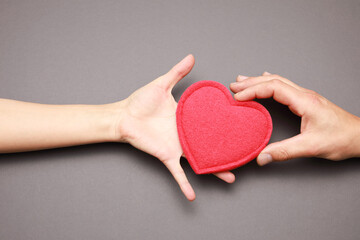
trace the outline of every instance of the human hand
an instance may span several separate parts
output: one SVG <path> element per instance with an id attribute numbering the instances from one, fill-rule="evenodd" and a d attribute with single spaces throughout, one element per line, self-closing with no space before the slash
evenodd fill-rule
<path id="1" fill-rule="evenodd" d="M 176 123 L 176 113 L 177 103 L 173 97 L 171 92 L 176 83 L 188 74 L 191 70 L 195 61 L 193 55 L 188 55 L 168 72 L 131 94 L 126 100 L 116 103 L 122 110 L 115 125 L 116 139 L 127 142 L 139 149 L 156 157 L 165 164 L 176 180 L 187 199 L 191 201 L 195 199 L 195 194 L 180 164 L 180 158 L 183 153 L 178 137 Z M 230 172 L 220 172 L 214 174 L 219 178 L 229 183 L 234 182 L 235 176 Z"/>
<path id="2" fill-rule="evenodd" d="M 288 106 L 291 111 L 296 115 L 301 117 L 301 123 L 300 134 L 288 139 L 270 144 L 257 156 L 257 161 L 259 165 L 264 165 L 274 161 L 282 161 L 300 157 L 318 157 L 333 160 L 342 160 L 348 158 L 360 156 L 360 118 L 347 112 L 334 104 L 314 91 L 303 88 L 283 77 L 265 72 L 262 76 L 256 77 L 248 77 L 239 75 L 236 82 L 230 85 L 231 90 L 235 93 L 234 98 L 239 101 L 246 101 L 258 98 L 268 98 L 272 97 L 278 102 Z"/>

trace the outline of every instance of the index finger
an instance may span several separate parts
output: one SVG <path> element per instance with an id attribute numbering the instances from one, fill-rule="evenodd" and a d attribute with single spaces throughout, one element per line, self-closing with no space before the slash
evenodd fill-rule
<path id="1" fill-rule="evenodd" d="M 272 98 L 276 101 L 280 103 L 288 106 L 293 113 L 299 116 L 303 115 L 307 104 L 306 99 L 303 92 L 287 84 L 280 80 L 275 79 L 268 81 L 259 83 L 249 87 L 238 93 L 234 95 L 234 98 L 239 101 L 247 101 L 255 99 Z"/>

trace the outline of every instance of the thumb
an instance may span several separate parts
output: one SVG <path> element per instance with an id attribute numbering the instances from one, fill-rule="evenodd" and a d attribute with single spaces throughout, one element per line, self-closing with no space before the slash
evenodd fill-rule
<path id="1" fill-rule="evenodd" d="M 166 89 L 168 89 L 172 90 L 176 83 L 186 76 L 192 69 L 195 63 L 194 55 L 190 54 L 178 63 L 167 73 L 161 77 L 163 85 Z"/>
<path id="2" fill-rule="evenodd" d="M 311 153 L 314 146 L 311 146 L 309 139 L 307 138 L 305 134 L 300 134 L 291 138 L 278 142 L 270 144 L 258 155 L 257 160 L 258 165 L 263 166 L 271 162 L 276 161 L 284 161 L 300 157 L 308 157 L 313 156 Z"/>

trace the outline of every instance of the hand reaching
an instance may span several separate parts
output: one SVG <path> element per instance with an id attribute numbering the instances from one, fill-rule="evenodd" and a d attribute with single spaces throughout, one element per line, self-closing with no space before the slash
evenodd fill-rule
<path id="1" fill-rule="evenodd" d="M 175 66 L 167 73 L 134 92 L 125 100 L 118 103 L 123 109 L 118 119 L 116 132 L 120 135 L 118 137 L 119 141 L 126 141 L 135 147 L 156 157 L 165 164 L 176 180 L 187 199 L 191 201 L 195 199 L 195 194 L 193 189 L 189 183 L 183 170 L 180 164 L 180 158 L 183 153 L 178 137 L 176 125 L 176 111 L 177 103 L 173 97 L 171 92 L 176 83 L 188 74 L 191 70 L 194 64 L 194 57 L 190 54 Z M 229 183 L 235 181 L 235 176 L 229 172 L 222 172 L 214 174 L 218 177 Z"/>
<path id="2" fill-rule="evenodd" d="M 300 134 L 291 138 L 278 142 L 270 144 L 259 154 L 257 161 L 259 165 L 264 165 L 273 161 L 282 161 L 294 158 L 303 157 L 319 157 L 331 160 L 340 160 L 353 157 L 360 156 L 360 118 L 347 112 L 313 91 L 301 87 L 283 77 L 265 72 L 262 76 L 254 77 L 238 76 L 237 82 L 230 85 L 231 90 L 235 93 L 235 99 L 241 101 L 247 101 L 256 98 L 268 98 L 272 97 L 278 102 L 288 106 L 293 113 L 301 117 L 301 125 Z"/>

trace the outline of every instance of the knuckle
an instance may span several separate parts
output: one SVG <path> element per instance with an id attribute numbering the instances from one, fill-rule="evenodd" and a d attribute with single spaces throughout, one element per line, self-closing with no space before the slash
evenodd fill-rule
<path id="1" fill-rule="evenodd" d="M 258 86 L 259 89 L 266 91 L 274 91 L 274 90 L 277 86 L 276 87 L 276 82 L 274 80 L 270 80 L 270 81 L 264 83 Z"/>
<path id="2" fill-rule="evenodd" d="M 291 159 L 291 156 L 287 150 L 288 149 L 282 148 L 284 147 L 280 147 L 277 151 L 278 151 L 278 159 L 281 161 L 283 161 Z"/>
<path id="3" fill-rule="evenodd" d="M 270 89 L 272 90 L 277 89 L 282 87 L 283 82 L 281 80 L 277 79 L 274 79 L 270 80 L 267 84 L 268 89 L 270 90 Z"/>
<path id="4" fill-rule="evenodd" d="M 311 103 L 311 104 L 320 105 L 318 104 L 323 104 L 325 103 L 325 99 L 320 95 L 314 91 L 312 90 L 308 90 L 310 91 L 306 93 Z"/>
<path id="5" fill-rule="evenodd" d="M 316 91 L 309 89 L 307 89 L 307 91 L 309 94 L 319 96 L 319 95 Z"/>
<path id="6" fill-rule="evenodd" d="M 269 82 L 273 85 L 276 85 L 277 86 L 282 84 L 282 81 L 280 79 L 274 78 L 276 79 L 273 79 Z"/>
<path id="7" fill-rule="evenodd" d="M 257 78 L 255 77 L 249 77 L 245 79 L 240 82 L 241 83 L 248 82 L 246 83 L 252 82 Z"/>
<path id="8" fill-rule="evenodd" d="M 281 76 L 277 74 L 273 74 L 272 77 L 277 79 L 281 79 L 282 77 Z"/>
<path id="9" fill-rule="evenodd" d="M 173 75 L 179 78 L 180 77 L 184 76 L 185 72 L 184 70 L 181 70 L 177 68 L 174 68 L 171 70 Z"/>

